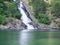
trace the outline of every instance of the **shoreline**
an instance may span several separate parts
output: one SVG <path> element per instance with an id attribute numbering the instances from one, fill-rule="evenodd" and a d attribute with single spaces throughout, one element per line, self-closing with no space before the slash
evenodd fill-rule
<path id="1" fill-rule="evenodd" d="M 40 27 L 39 25 L 37 29 L 26 29 L 26 28 L 22 26 L 19 28 L 11 27 L 10 29 L 8 26 L 0 27 L 0 30 L 60 30 L 60 28 L 56 27 L 44 27 L 46 26 L 42 27 L 41 28 L 41 24 Z M 7 28 L 6 29 L 6 27 L 7 27 Z"/>

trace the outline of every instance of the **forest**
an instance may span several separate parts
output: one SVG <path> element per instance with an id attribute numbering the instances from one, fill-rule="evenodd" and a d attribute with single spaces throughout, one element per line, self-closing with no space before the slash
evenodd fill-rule
<path id="1" fill-rule="evenodd" d="M 0 0 L 0 24 L 4 24 L 3 25 L 7 23 L 6 20 L 10 18 L 11 20 L 11 18 L 15 18 L 20 19 L 20 13 L 18 9 L 17 8 L 17 3 L 15 2 L 12 1 L 14 0 Z"/>
<path id="2" fill-rule="evenodd" d="M 35 17 L 38 21 L 39 23 L 43 23 L 44 24 L 53 26 L 60 27 L 60 0 L 45 0 L 47 1 L 43 0 L 30 0 L 29 3 L 30 7 L 31 5 L 35 15 Z"/>
<path id="3" fill-rule="evenodd" d="M 50 25 L 58 27 L 60 27 L 60 0 L 52 0 L 50 4 L 46 2 L 43 0 L 29 0 L 28 3 L 29 1 L 29 6 L 33 6 L 32 7 L 34 13 L 34 17 L 38 20 L 38 22 L 43 24 Z M 13 18 L 18 19 L 20 19 L 21 15 L 17 7 L 17 5 L 19 1 L 15 2 L 12 0 L 0 0 L 0 24 L 6 25 L 5 24 L 7 23 L 6 20 L 9 19 Z M 46 0 L 48 1 L 50 0 Z"/>

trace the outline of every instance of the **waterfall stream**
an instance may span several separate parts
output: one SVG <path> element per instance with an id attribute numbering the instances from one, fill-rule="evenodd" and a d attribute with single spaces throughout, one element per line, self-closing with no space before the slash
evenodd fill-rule
<path id="1" fill-rule="evenodd" d="M 28 23 L 32 23 L 31 19 L 29 19 L 25 11 L 26 9 L 23 4 L 24 3 L 20 1 L 18 8 L 22 16 L 21 17 L 22 22 L 27 26 L 27 29 L 34 29 L 34 26 Z M 25 10 L 24 11 L 24 9 L 25 9 Z"/>

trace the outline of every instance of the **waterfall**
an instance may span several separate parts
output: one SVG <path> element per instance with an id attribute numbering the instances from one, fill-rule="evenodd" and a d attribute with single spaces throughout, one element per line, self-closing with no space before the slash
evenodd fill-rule
<path id="1" fill-rule="evenodd" d="M 12 0 L 15 2 L 17 0 Z"/>
<path id="2" fill-rule="evenodd" d="M 29 18 L 28 17 L 25 10 L 26 8 L 24 6 L 22 1 L 20 1 L 18 8 L 22 16 L 21 17 L 22 22 L 27 26 L 27 29 L 34 29 L 34 26 L 28 23 L 32 23 L 32 20 Z"/>

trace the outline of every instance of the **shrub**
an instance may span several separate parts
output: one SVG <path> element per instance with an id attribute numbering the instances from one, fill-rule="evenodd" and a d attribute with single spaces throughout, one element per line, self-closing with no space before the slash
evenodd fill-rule
<path id="1" fill-rule="evenodd" d="M 54 13 L 54 16 L 59 17 L 60 17 L 60 1 L 55 1 L 57 2 L 53 3 L 52 7 L 52 11 L 51 11 L 53 15 Z"/>
<path id="2" fill-rule="evenodd" d="M 35 15 L 35 16 L 41 24 L 42 23 L 49 25 L 47 24 L 50 24 L 50 19 L 49 21 L 48 15 L 41 13 L 37 14 L 39 15 Z"/>
<path id="3" fill-rule="evenodd" d="M 0 14 L 0 24 L 4 24 L 5 22 L 5 16 L 1 16 Z"/>

